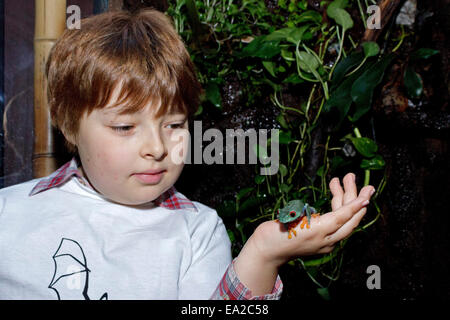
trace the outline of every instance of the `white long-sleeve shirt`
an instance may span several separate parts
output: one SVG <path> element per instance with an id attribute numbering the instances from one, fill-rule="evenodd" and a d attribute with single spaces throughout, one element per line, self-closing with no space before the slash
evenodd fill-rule
<path id="1" fill-rule="evenodd" d="M 230 242 L 222 221 L 214 210 L 198 202 L 193 202 L 197 208 L 197 212 L 187 209 L 172 210 L 152 205 L 146 209 L 136 209 L 106 201 L 92 192 L 75 179 L 71 179 L 60 188 L 53 188 L 28 198 L 31 188 L 36 184 L 35 180 L 0 190 L 1 211 L 0 218 L 0 299 L 84 299 L 83 293 L 92 300 L 99 299 L 106 293 L 109 299 L 209 299 L 231 261 Z"/>

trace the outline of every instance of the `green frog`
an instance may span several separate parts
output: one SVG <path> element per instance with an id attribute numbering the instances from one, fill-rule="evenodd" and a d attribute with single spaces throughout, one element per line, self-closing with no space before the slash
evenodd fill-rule
<path id="1" fill-rule="evenodd" d="M 310 221 L 311 217 L 315 218 L 319 216 L 315 209 L 307 204 L 300 200 L 290 200 L 284 208 L 278 210 L 278 215 L 277 220 L 284 224 L 285 227 L 288 231 L 288 238 L 291 239 L 292 238 L 291 233 L 293 233 L 295 237 L 297 232 L 293 229 L 301 222 L 300 228 L 302 229 L 306 226 L 309 230 L 310 226 Z"/>

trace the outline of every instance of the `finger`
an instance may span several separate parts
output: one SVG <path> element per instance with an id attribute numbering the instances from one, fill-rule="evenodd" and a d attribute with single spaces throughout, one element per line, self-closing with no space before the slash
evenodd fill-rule
<path id="1" fill-rule="evenodd" d="M 345 192 L 343 198 L 343 203 L 344 205 L 348 203 L 357 198 L 357 189 L 355 181 L 355 176 L 353 173 L 349 173 L 344 177 L 343 181 L 344 187 Z"/>
<path id="2" fill-rule="evenodd" d="M 375 192 L 375 188 L 373 186 L 369 185 L 364 187 L 360 190 L 359 196 L 367 197 L 369 200 L 372 197 Z"/>
<path id="3" fill-rule="evenodd" d="M 327 254 L 332 252 L 334 248 L 334 246 L 325 246 L 321 248 L 320 248 L 318 252 L 316 253 L 323 254 Z"/>
<path id="4" fill-rule="evenodd" d="M 361 190 L 357 198 L 342 207 L 338 210 L 334 212 L 337 224 L 341 226 L 349 220 L 360 210 L 368 205 L 370 198 L 373 194 L 375 190 L 372 186 L 364 186 Z"/>
<path id="5" fill-rule="evenodd" d="M 353 231 L 359 224 L 366 213 L 368 209 L 364 208 L 359 211 L 348 221 L 340 228 L 335 232 L 326 236 L 325 238 L 326 244 L 326 246 L 333 246 L 338 242 L 350 236 Z"/>
<path id="6" fill-rule="evenodd" d="M 331 201 L 332 211 L 335 211 L 339 209 L 343 204 L 343 200 L 344 192 L 341 186 L 340 182 L 338 178 L 333 178 L 330 182 L 329 187 L 330 185 L 330 190 L 333 196 L 332 200 Z"/>
<path id="7" fill-rule="evenodd" d="M 371 194 L 373 194 L 372 190 L 375 189 L 371 186 L 367 186 L 362 188 L 358 197 L 352 201 L 335 211 L 326 214 L 322 216 L 325 224 L 325 228 L 326 234 L 330 234 L 335 232 L 355 215 L 355 214 L 368 205 Z"/>

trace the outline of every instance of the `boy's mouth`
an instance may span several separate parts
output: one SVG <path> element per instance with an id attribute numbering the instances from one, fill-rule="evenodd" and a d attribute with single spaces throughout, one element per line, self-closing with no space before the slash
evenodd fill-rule
<path id="1" fill-rule="evenodd" d="M 137 179 L 143 183 L 148 184 L 154 184 L 159 183 L 162 177 L 165 170 L 151 170 L 146 172 L 138 173 L 134 174 L 134 175 Z"/>

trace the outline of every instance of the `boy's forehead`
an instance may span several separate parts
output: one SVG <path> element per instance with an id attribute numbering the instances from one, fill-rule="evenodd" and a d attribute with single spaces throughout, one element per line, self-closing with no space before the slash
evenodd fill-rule
<path id="1" fill-rule="evenodd" d="M 127 105 L 124 105 L 104 107 L 101 111 L 103 114 L 108 115 L 116 116 L 121 115 L 134 115 L 134 114 L 138 115 L 150 110 L 150 114 L 156 115 L 161 107 L 158 103 L 158 105 L 153 104 L 149 104 L 136 111 L 131 110 L 127 108 Z M 181 115 L 185 115 L 185 113 L 174 108 L 167 108 L 162 115 L 163 116 Z"/>

